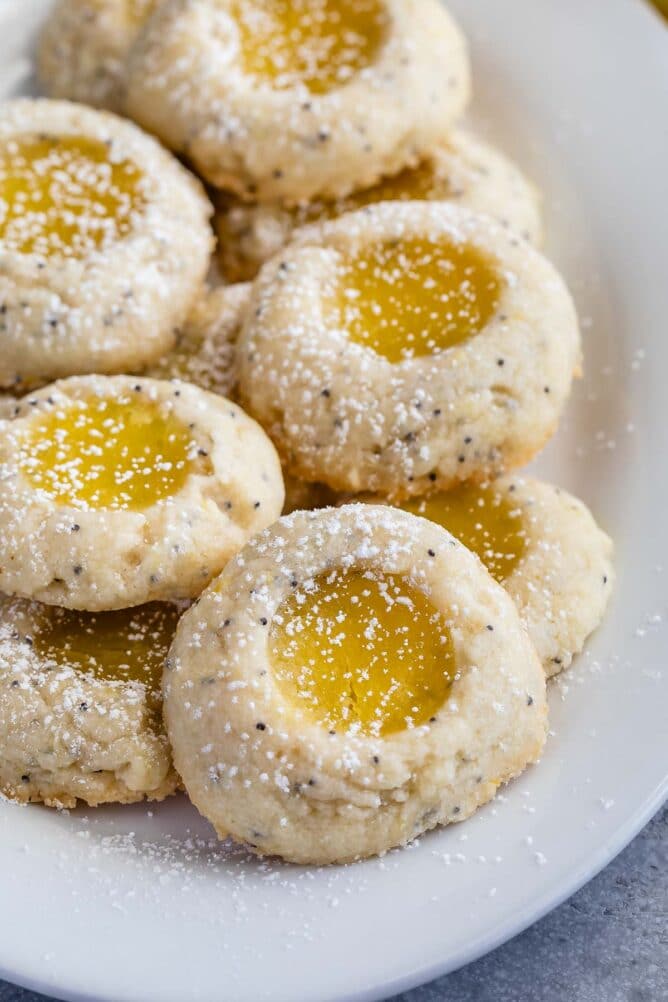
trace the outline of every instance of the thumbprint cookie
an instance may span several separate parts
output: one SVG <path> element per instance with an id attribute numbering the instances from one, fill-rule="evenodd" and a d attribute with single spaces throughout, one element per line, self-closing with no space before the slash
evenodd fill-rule
<path id="1" fill-rule="evenodd" d="M 342 508 L 292 514 L 255 536 L 180 621 L 165 669 L 165 718 L 176 765 L 193 802 L 221 833 L 249 844 L 254 851 L 296 862 L 322 864 L 354 860 L 399 846 L 440 824 L 462 820 L 540 755 L 546 732 L 545 675 L 512 601 L 475 556 L 438 525 L 387 506 L 347 505 Z"/>
<path id="2" fill-rule="evenodd" d="M 209 223 L 211 208 L 200 184 L 171 155 L 133 125 L 107 113 L 64 102 L 22 99 L 5 103 L 0 109 L 0 385 L 15 392 L 57 378 L 77 374 L 133 371 L 156 360 L 173 346 L 175 330 L 185 319 L 208 271 L 212 241 Z"/>
<path id="3" fill-rule="evenodd" d="M 481 558 L 489 571 L 515 601 L 548 677 L 567 667 L 602 620 L 614 580 L 612 540 L 596 523 L 588 508 L 579 500 L 560 488 L 532 478 L 506 476 L 485 485 L 463 484 L 453 490 L 407 501 L 400 505 L 403 509 L 431 520 L 444 527 Z"/>
<path id="4" fill-rule="evenodd" d="M 218 238 L 218 257 L 223 274 L 231 282 L 253 278 L 262 264 L 285 245 L 294 231 L 302 226 L 326 220 L 377 202 L 414 200 L 449 201 L 471 210 L 489 214 L 536 245 L 541 243 L 542 225 L 539 195 L 535 187 L 509 159 L 485 142 L 464 130 L 456 129 L 415 166 L 410 166 L 370 187 L 333 201 L 317 200 L 290 208 L 278 202 L 247 204 L 235 197 L 221 192 L 215 198 L 216 209 L 215 222 Z"/>
<path id="5" fill-rule="evenodd" d="M 89 376 L 60 381 L 18 401 L 10 420 L 0 421 L 0 591 L 56 605 L 95 612 L 162 600 L 188 599 L 196 596 L 253 534 L 279 517 L 285 494 L 277 453 L 262 429 L 231 401 L 188 384 L 137 377 Z"/>
<path id="6" fill-rule="evenodd" d="M 16 598 L 1 598 L 0 607 L 0 792 L 21 802 L 36 801 L 63 807 L 74 807 L 78 799 L 92 806 L 108 802 L 128 803 L 146 798 L 159 801 L 176 790 L 179 783 L 162 723 L 161 675 L 180 612 L 175 605 L 158 603 L 115 612 L 83 613 Z"/>
<path id="7" fill-rule="evenodd" d="M 442 202 L 379 203 L 310 228 L 264 266 L 256 282 L 237 350 L 241 400 L 273 438 L 290 473 L 304 480 L 321 481 L 336 491 L 367 491 L 400 498 L 452 487 L 461 481 L 484 479 L 527 462 L 553 434 L 580 364 L 580 337 L 573 301 L 555 268 L 528 243 L 489 218 Z"/>
<path id="8" fill-rule="evenodd" d="M 153 13 L 129 55 L 125 112 L 188 160 L 208 182 L 251 200 L 280 200 L 294 205 L 318 197 L 340 197 L 416 161 L 446 135 L 469 98 L 469 68 L 466 42 L 439 0 L 168 0 Z"/>

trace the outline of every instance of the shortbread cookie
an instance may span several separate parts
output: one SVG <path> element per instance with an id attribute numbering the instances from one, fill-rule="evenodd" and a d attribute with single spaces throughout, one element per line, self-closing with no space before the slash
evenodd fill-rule
<path id="1" fill-rule="evenodd" d="M 132 50 L 128 66 L 126 112 L 173 149 L 186 156 L 209 182 L 248 199 L 277 200 L 295 204 L 321 196 L 339 197 L 402 169 L 443 140 L 469 96 L 469 67 L 464 37 L 438 0 L 167 0 L 152 16 Z"/>
<path id="2" fill-rule="evenodd" d="M 397 202 L 374 205 L 313 228 L 265 265 L 257 279 L 238 347 L 240 393 L 248 408 L 273 438 L 290 473 L 306 480 L 321 481 L 339 492 L 362 490 L 402 497 L 485 477 L 528 461 L 553 433 L 580 362 L 579 330 L 571 297 L 555 269 L 531 246 L 490 219 L 442 202 Z"/>
<path id="3" fill-rule="evenodd" d="M 147 370 L 147 375 L 161 379 L 180 379 L 194 384 L 208 391 L 227 396 L 233 395 L 236 385 L 235 348 L 236 342 L 250 297 L 251 287 L 248 283 L 203 290 L 183 327 L 177 331 L 175 347 Z"/>
<path id="4" fill-rule="evenodd" d="M 245 309 L 249 301 L 251 288 L 249 282 L 236 285 L 202 289 L 184 324 L 175 331 L 175 346 L 154 364 L 144 371 L 145 375 L 159 379 L 179 379 L 224 396 L 233 396 L 236 386 L 235 351 L 237 338 L 243 322 Z M 15 395 L 0 393 L 0 418 L 10 417 L 18 400 Z"/>
<path id="5" fill-rule="evenodd" d="M 494 578 L 502 584 L 515 602 L 548 676 L 554 675 L 570 664 L 574 655 L 581 650 L 587 637 L 602 621 L 614 578 L 612 541 L 597 525 L 589 510 L 581 501 L 559 488 L 532 478 L 519 478 L 506 476 L 486 485 L 462 485 L 454 490 L 408 501 L 400 507 L 431 520 L 447 529 L 481 558 Z"/>
<path id="6" fill-rule="evenodd" d="M 197 181 L 152 139 L 113 115 L 62 102 L 26 99 L 9 102 L 0 107 L 0 324 L 0 386 L 17 388 L 76 373 L 132 371 L 159 358 L 174 343 L 174 328 L 183 322 L 208 270 L 212 239 L 209 223 L 210 205 Z"/>
<path id="7" fill-rule="evenodd" d="M 37 50 L 37 71 L 42 88 L 52 97 L 63 98 L 115 111 L 121 111 L 128 54 L 146 19 L 157 5 L 160 0 L 59 0 L 51 12 L 42 29 Z"/>
<path id="8" fill-rule="evenodd" d="M 13 419 L 0 423 L 0 591 L 53 604 L 92 611 L 115 609 L 156 600 L 174 600 L 195 597 L 251 535 L 279 517 L 284 497 L 282 474 L 275 450 L 262 430 L 234 403 L 185 383 L 156 381 L 147 378 L 89 376 L 60 381 L 20 400 Z"/>
<path id="9" fill-rule="evenodd" d="M 22 802 L 35 801 L 72 808 L 79 799 L 93 806 L 107 802 L 130 803 L 144 798 L 159 800 L 176 791 L 179 783 L 162 723 L 161 674 L 179 615 L 177 606 L 157 604 L 109 613 L 80 613 L 21 599 L 0 599 L 0 793 Z"/>
<path id="10" fill-rule="evenodd" d="M 439 824 L 462 820 L 541 753 L 546 727 L 545 681 L 541 666 L 510 598 L 469 551 L 437 525 L 389 507 L 353 505 L 337 509 L 291 515 L 254 538 L 181 620 L 168 658 L 165 676 L 165 718 L 176 764 L 192 801 L 219 831 L 247 843 L 259 854 L 276 854 L 294 862 L 322 864 L 359 859 L 407 842 Z"/>
<path id="11" fill-rule="evenodd" d="M 0 420 L 6 419 L 11 417 L 17 404 L 17 398 L 9 394 L 0 393 Z"/>
<path id="12" fill-rule="evenodd" d="M 218 194 L 215 222 L 219 240 L 218 255 L 222 271 L 228 281 L 239 281 L 254 277 L 259 267 L 286 243 L 294 230 L 304 225 L 329 219 L 373 203 L 391 200 L 447 200 L 469 209 L 489 214 L 536 245 L 541 243 L 542 226 L 539 193 L 515 165 L 498 151 L 469 132 L 457 128 L 416 167 L 409 167 L 371 187 L 332 202 L 319 200 L 289 209 L 278 203 L 248 205 L 230 195 Z"/>

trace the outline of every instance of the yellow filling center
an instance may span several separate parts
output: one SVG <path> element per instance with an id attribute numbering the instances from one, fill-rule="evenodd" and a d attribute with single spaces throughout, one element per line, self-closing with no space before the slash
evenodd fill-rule
<path id="1" fill-rule="evenodd" d="M 317 577 L 310 588 L 296 591 L 280 607 L 272 623 L 270 638 L 271 657 L 276 683 L 291 704 L 301 706 L 320 723 L 335 731 L 341 727 L 380 736 L 424 723 L 437 713 L 447 696 L 456 673 L 453 644 L 445 622 L 426 596 L 402 577 L 358 571 L 334 571 Z"/>
<path id="2" fill-rule="evenodd" d="M 232 11 L 239 29 L 242 65 L 246 73 L 270 81 L 274 87 L 282 89 L 304 84 L 312 93 L 322 94 L 346 83 L 350 78 L 373 62 L 385 38 L 388 21 L 384 0 L 234 0 Z"/>
<path id="3" fill-rule="evenodd" d="M 407 168 L 396 174 L 382 179 L 378 184 L 351 194 L 335 201 L 317 201 L 289 210 L 297 224 L 334 218 L 346 212 L 384 201 L 431 200 L 445 200 L 450 196 L 451 189 L 446 179 L 437 177 L 429 161 L 425 161 L 414 168 Z"/>
<path id="4" fill-rule="evenodd" d="M 382 179 L 378 184 L 349 196 L 344 200 L 344 206 L 338 211 L 347 211 L 383 201 L 428 200 L 437 198 L 446 199 L 451 190 L 446 180 L 437 178 L 431 165 L 427 160 L 413 168 L 407 168 L 396 174 Z"/>
<path id="5" fill-rule="evenodd" d="M 143 186 L 144 174 L 131 160 L 111 160 L 109 148 L 102 141 L 81 136 L 39 136 L 7 141 L 0 151 L 0 242 L 5 248 L 21 254 L 35 254 L 42 256 L 82 258 L 93 250 L 103 249 L 130 233 L 135 215 L 144 205 Z"/>
<path id="6" fill-rule="evenodd" d="M 35 651 L 43 658 L 62 666 L 69 666 L 103 679 L 144 682 L 152 689 L 159 689 L 164 662 L 180 616 L 175 606 L 159 603 L 112 612 L 94 613 L 77 612 L 54 607 L 49 609 L 32 639 Z"/>
<path id="7" fill-rule="evenodd" d="M 502 289 L 502 280 L 494 263 L 475 247 L 441 238 L 437 243 L 421 237 L 379 243 L 347 259 L 342 268 L 338 283 L 336 302 L 343 326 L 352 341 L 372 349 L 393 363 L 412 357 L 434 354 L 458 344 L 480 332 L 491 319 L 498 305 Z"/>
<path id="8" fill-rule="evenodd" d="M 426 498 L 413 499 L 400 505 L 404 510 L 424 517 L 444 527 L 481 558 L 494 578 L 499 582 L 506 580 L 517 566 L 525 551 L 526 539 L 521 510 L 512 504 L 512 495 L 496 491 L 491 487 L 483 487 L 463 485 L 453 490 Z"/>
<path id="9" fill-rule="evenodd" d="M 177 493 L 191 473 L 200 471 L 205 465 L 197 456 L 188 427 L 154 403 L 138 396 L 117 398 L 93 397 L 68 403 L 32 419 L 20 445 L 19 467 L 32 486 L 44 492 L 57 503 L 81 508 L 142 510 Z"/>

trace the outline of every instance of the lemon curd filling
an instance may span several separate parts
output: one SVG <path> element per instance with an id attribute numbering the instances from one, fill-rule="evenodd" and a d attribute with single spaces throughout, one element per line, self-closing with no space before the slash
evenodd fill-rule
<path id="1" fill-rule="evenodd" d="M 19 468 L 32 487 L 44 492 L 55 502 L 80 508 L 142 510 L 177 493 L 191 474 L 204 470 L 204 462 L 195 449 L 187 426 L 153 402 L 135 396 L 118 398 L 96 397 L 73 401 L 35 417 L 30 421 L 19 447 Z"/>
<path id="2" fill-rule="evenodd" d="M 413 499 L 401 504 L 403 510 L 422 516 L 444 527 L 481 558 L 494 578 L 501 583 L 508 578 L 523 557 L 526 547 L 526 533 L 524 527 L 522 513 L 512 502 L 512 495 L 502 494 L 490 487 L 484 487 L 463 485 L 452 490 L 426 498 Z"/>
<path id="3" fill-rule="evenodd" d="M 337 286 L 336 305 L 344 330 L 353 342 L 369 348 L 394 363 L 413 357 L 439 353 L 476 335 L 485 327 L 496 311 L 503 287 L 500 275 L 492 260 L 471 245 L 442 238 L 436 242 L 423 238 L 407 238 L 373 245 L 348 258 L 343 264 Z"/>
<path id="4" fill-rule="evenodd" d="M 303 83 L 311 93 L 323 94 L 343 84 L 373 62 L 385 38 L 388 20 L 384 0 L 236 0 L 231 7 L 239 32 L 241 62 L 245 73 L 270 82 L 281 90 Z"/>
<path id="5" fill-rule="evenodd" d="M 45 609 L 45 616 L 32 638 L 33 648 L 41 658 L 62 667 L 68 666 L 107 680 L 145 682 L 150 689 L 159 689 L 163 666 L 178 622 L 179 614 L 177 607 L 162 603 L 153 603 L 143 606 L 111 612 L 93 613 L 78 612 L 54 607 Z"/>
<path id="6" fill-rule="evenodd" d="M 135 214 L 144 206 L 144 174 L 131 160 L 111 158 L 109 147 L 102 141 L 82 136 L 27 136 L 6 141 L 0 151 L 0 245 L 17 253 L 57 257 L 81 258 L 91 251 L 102 249 L 132 232 Z"/>
<path id="7" fill-rule="evenodd" d="M 450 195 L 451 189 L 446 179 L 437 178 L 431 164 L 426 160 L 414 167 L 406 168 L 398 173 L 384 178 L 373 186 L 355 193 L 340 201 L 339 212 L 349 211 L 383 201 L 428 200 L 436 198 L 445 199 Z"/>
<path id="8" fill-rule="evenodd" d="M 335 571 L 316 577 L 311 586 L 293 593 L 280 607 L 273 620 L 270 635 L 270 655 L 276 684 L 290 703 L 308 710 L 309 715 L 330 729 L 350 729 L 381 736 L 425 723 L 439 710 L 447 696 L 456 673 L 453 643 L 444 620 L 425 594 L 401 577 L 360 571 Z"/>
<path id="9" fill-rule="evenodd" d="M 451 188 L 446 179 L 437 177 L 432 166 L 427 160 L 415 167 L 406 168 L 398 173 L 387 177 L 371 187 L 357 191 L 345 197 L 332 201 L 316 201 L 292 208 L 288 210 L 295 225 L 299 225 L 336 218 L 346 212 L 384 201 L 397 201 L 447 199 L 451 193 Z"/>

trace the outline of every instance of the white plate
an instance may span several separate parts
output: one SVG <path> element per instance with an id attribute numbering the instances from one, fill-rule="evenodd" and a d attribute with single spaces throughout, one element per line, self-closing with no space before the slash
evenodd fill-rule
<path id="1" fill-rule="evenodd" d="M 145 807 L 61 813 L 0 803 L 0 898 L 4 906 L 0 975 L 60 998 L 139 1002 L 378 999 L 469 962 L 523 928 L 574 891 L 628 842 L 660 804 L 667 791 L 666 758 L 668 679 L 665 673 L 668 555 L 666 458 L 668 454 L 668 223 L 668 32 L 639 0 L 455 0 L 451 5 L 472 40 L 476 77 L 475 120 L 525 166 L 546 192 L 550 253 L 565 274 L 578 301 L 586 342 L 586 380 L 577 390 L 559 435 L 540 462 L 540 470 L 585 498 L 617 540 L 618 585 L 606 623 L 551 696 L 553 734 L 542 762 L 468 823 L 426 836 L 415 847 L 354 867 L 313 870 L 262 863 L 210 842 L 211 830 L 183 800 L 172 800 L 148 813 Z M 7 95 L 30 87 L 24 72 L 31 34 L 47 4 L 45 0 L 11 0 L 0 8 L 0 86 Z"/>

